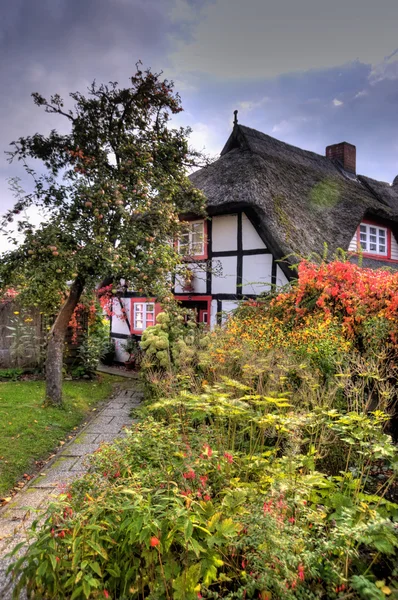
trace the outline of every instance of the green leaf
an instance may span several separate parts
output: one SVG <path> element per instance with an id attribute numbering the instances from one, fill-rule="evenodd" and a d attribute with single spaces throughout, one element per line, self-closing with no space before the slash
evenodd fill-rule
<path id="1" fill-rule="evenodd" d="M 76 600 L 81 594 L 83 590 L 82 586 L 80 586 L 76 588 L 72 594 L 71 599 L 72 600 Z"/>
<path id="2" fill-rule="evenodd" d="M 198 584 L 201 573 L 201 563 L 192 565 L 181 573 L 173 582 L 173 587 L 174 591 L 173 598 L 175 600 L 194 600 L 195 596 L 201 587 Z"/>
<path id="3" fill-rule="evenodd" d="M 187 519 L 184 524 L 184 536 L 186 541 L 187 541 L 192 537 L 193 529 L 193 525 L 191 520 L 189 519 Z"/>
<path id="4" fill-rule="evenodd" d="M 226 537 L 230 537 L 236 534 L 237 530 L 237 526 L 230 517 L 229 519 L 224 519 L 222 522 L 217 525 L 217 532 L 222 535 Z"/>
<path id="5" fill-rule="evenodd" d="M 86 598 L 89 598 L 91 591 L 91 587 L 88 581 L 89 580 L 84 579 L 82 584 L 83 592 Z"/>
<path id="6" fill-rule="evenodd" d="M 83 571 L 79 571 L 76 576 L 75 580 L 75 584 L 77 584 L 82 578 L 84 573 Z"/>
<path id="7" fill-rule="evenodd" d="M 95 561 L 96 562 L 90 563 L 90 567 L 98 576 L 102 578 L 102 574 L 101 569 L 99 563 Z"/>
<path id="8" fill-rule="evenodd" d="M 95 542 L 91 540 L 88 540 L 87 543 L 95 552 L 99 554 L 106 560 L 108 560 L 108 555 L 105 549 L 101 546 Z"/>
<path id="9" fill-rule="evenodd" d="M 189 541 L 190 544 L 197 557 L 199 557 L 200 553 L 202 553 L 206 552 L 206 550 L 196 539 L 191 537 L 191 538 Z"/>
<path id="10" fill-rule="evenodd" d="M 54 555 L 50 553 L 49 556 L 49 557 L 53 571 L 57 570 L 56 569 L 56 565 L 57 565 L 56 559 Z"/>

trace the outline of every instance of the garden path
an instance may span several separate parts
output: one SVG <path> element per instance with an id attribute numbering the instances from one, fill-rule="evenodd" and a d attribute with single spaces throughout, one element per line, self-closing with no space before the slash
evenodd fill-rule
<path id="1" fill-rule="evenodd" d="M 4 556 L 18 543 L 24 540 L 26 528 L 36 519 L 64 488 L 67 484 L 87 471 L 86 458 L 104 442 L 112 442 L 115 438 L 123 436 L 123 428 L 131 424 L 130 414 L 132 409 L 138 406 L 142 398 L 142 394 L 139 390 L 137 384 L 132 381 L 128 389 L 121 390 L 116 397 L 110 399 L 80 433 L 58 453 L 54 459 L 36 476 L 24 490 L 17 494 L 9 504 L 0 511 L 0 599 L 9 600 L 13 596 L 10 582 L 5 573 L 11 560 Z M 26 596 L 22 595 L 21 600 Z"/>

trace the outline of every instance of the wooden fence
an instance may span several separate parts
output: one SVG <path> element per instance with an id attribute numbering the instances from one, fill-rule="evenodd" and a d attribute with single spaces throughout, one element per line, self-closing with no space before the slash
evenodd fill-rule
<path id="1" fill-rule="evenodd" d="M 45 334 L 42 327 L 42 320 L 39 311 L 22 311 L 14 301 L 6 302 L 0 304 L 0 368 L 21 368 L 36 367 L 40 360 L 40 348 L 43 342 Z"/>
<path id="2" fill-rule="evenodd" d="M 24 310 L 14 301 L 0 303 L 0 369 L 13 368 L 36 368 L 43 359 L 43 353 L 50 320 L 44 319 L 38 310 Z M 66 344 L 64 362 L 67 367 L 79 365 L 78 349 L 86 334 L 88 325 L 87 311 L 81 311 L 77 318 L 78 328 L 76 333 L 70 327 L 66 337 Z"/>

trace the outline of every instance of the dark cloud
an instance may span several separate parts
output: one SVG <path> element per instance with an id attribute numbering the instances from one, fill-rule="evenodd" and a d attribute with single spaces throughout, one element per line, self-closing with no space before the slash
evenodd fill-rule
<path id="1" fill-rule="evenodd" d="M 126 84 L 137 59 L 174 79 L 186 109 L 175 122 L 190 124 L 195 131 L 191 141 L 201 149 L 204 145 L 212 154 L 220 150 L 231 130 L 234 109 L 239 108 L 239 121 L 293 144 L 319 152 L 329 143 L 346 140 L 357 145 L 359 171 L 390 182 L 398 172 L 398 114 L 396 110 L 398 95 L 398 63 L 396 31 L 397 0 L 337 0 L 325 3 L 314 0 L 147 0 L 12 0 L 0 8 L 0 198 L 3 209 L 11 200 L 5 178 L 22 172 L 17 165 L 9 167 L 2 151 L 18 136 L 61 126 L 60 122 L 34 106 L 30 97 L 32 90 L 47 95 L 57 92 L 65 97 L 71 91 L 84 90 L 95 77 L 99 81 L 115 80 Z"/>

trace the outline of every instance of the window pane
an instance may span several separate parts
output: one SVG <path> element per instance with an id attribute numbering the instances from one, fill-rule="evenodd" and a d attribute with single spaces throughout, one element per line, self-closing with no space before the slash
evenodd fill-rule
<path id="1" fill-rule="evenodd" d="M 381 229 L 379 231 L 379 237 L 385 239 L 385 232 L 386 234 L 385 230 Z"/>
<path id="2" fill-rule="evenodd" d="M 153 313 L 154 311 L 154 303 L 148 303 L 146 306 L 146 312 L 149 313 L 149 312 Z"/>
<path id="3" fill-rule="evenodd" d="M 196 243 L 192 245 L 192 250 L 191 248 L 192 254 L 193 255 L 199 255 L 203 254 L 203 244 L 201 243 Z"/>
<path id="4" fill-rule="evenodd" d="M 195 233 L 203 233 L 204 227 L 204 223 L 202 222 L 195 222 L 197 223 L 192 223 L 192 232 Z"/>
<path id="5" fill-rule="evenodd" d="M 370 234 L 371 234 L 375 235 L 377 231 L 376 228 L 377 227 L 369 227 Z"/>
<path id="6" fill-rule="evenodd" d="M 366 234 L 362 233 L 360 235 L 360 239 L 361 241 L 365 241 L 365 243 L 367 238 Z"/>
<path id="7" fill-rule="evenodd" d="M 361 241 L 360 245 L 361 245 L 362 250 L 366 250 L 367 248 L 366 242 Z"/>
<path id="8" fill-rule="evenodd" d="M 377 244 L 370 243 L 370 251 L 376 252 L 375 251 L 377 250 L 376 245 Z"/>
<path id="9" fill-rule="evenodd" d="M 386 251 L 386 247 L 381 245 L 379 247 L 379 252 L 381 253 L 385 253 Z"/>
<path id="10" fill-rule="evenodd" d="M 362 233 L 366 233 L 367 227 L 366 229 L 366 225 L 362 225 L 361 223 L 360 228 L 360 232 Z"/>

